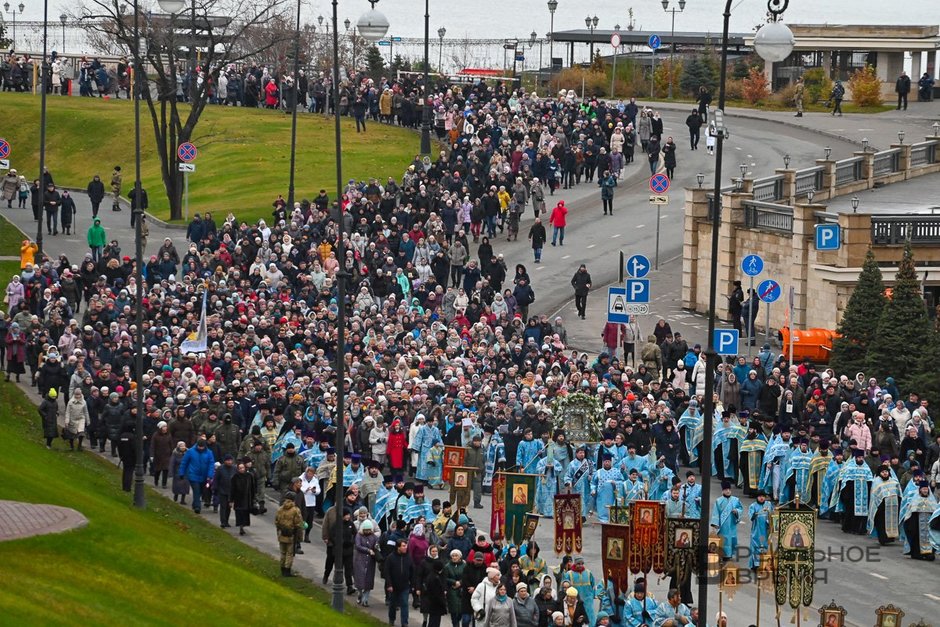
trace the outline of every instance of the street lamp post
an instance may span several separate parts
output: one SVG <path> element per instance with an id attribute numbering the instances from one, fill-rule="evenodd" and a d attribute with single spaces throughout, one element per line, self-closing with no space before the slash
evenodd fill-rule
<path id="1" fill-rule="evenodd" d="M 553 35 L 554 31 L 553 23 L 555 11 L 557 10 L 558 4 L 558 0 L 548 0 L 547 5 L 550 12 L 550 30 L 549 34 L 550 56 L 550 71 L 549 82 L 554 71 L 553 64 L 553 47 L 554 39 Z"/>
<path id="2" fill-rule="evenodd" d="M 61 13 L 59 17 L 62 28 L 62 44 L 61 53 L 64 57 L 65 53 L 65 30 L 66 24 L 68 17 L 65 13 Z"/>
<path id="3" fill-rule="evenodd" d="M 594 32 L 597 27 L 599 20 L 595 14 L 593 17 L 589 16 L 585 17 L 585 23 L 587 27 L 590 31 L 591 37 L 589 44 L 590 53 L 589 55 L 591 64 L 593 63 L 594 57 L 594 45 L 593 36 Z"/>
<path id="4" fill-rule="evenodd" d="M 725 129 L 719 125 L 716 129 L 715 170 L 714 186 L 712 193 L 712 222 L 708 322 L 703 418 L 703 442 L 712 442 L 713 433 L 714 399 L 716 360 L 714 333 L 716 320 L 719 238 L 719 230 L 721 219 L 721 192 L 723 144 Z M 700 472 L 702 479 L 701 510 L 702 514 L 699 524 L 700 543 L 698 557 L 699 578 L 698 583 L 698 608 L 700 617 L 708 617 L 708 578 L 706 574 L 708 536 L 710 528 L 711 496 L 711 455 L 700 455 Z M 776 24 L 781 26 L 765 34 L 766 41 L 759 45 L 755 42 L 755 50 L 768 62 L 781 61 L 791 53 L 793 46 L 793 34 L 781 23 L 775 22 L 763 27 L 760 32 Z M 726 85 L 731 9 L 733 0 L 726 0 L 723 16 L 718 106 L 716 116 L 718 120 L 722 120 L 726 97 Z M 788 0 L 768 0 L 768 9 L 775 19 L 787 8 Z"/>
<path id="5" fill-rule="evenodd" d="M 438 73 L 442 75 L 442 64 L 443 42 L 444 38 L 446 34 L 446 28 L 442 26 L 438 29 L 437 33 L 439 38 L 440 43 L 439 48 L 439 68 Z"/>
<path id="6" fill-rule="evenodd" d="M 672 21 L 670 43 L 670 63 L 669 82 L 668 97 L 671 101 L 673 97 L 674 69 L 674 61 L 675 45 L 674 41 L 675 31 L 675 14 L 683 12 L 686 5 L 686 0 L 678 0 L 678 9 L 674 7 L 669 9 L 669 0 L 662 0 L 662 4 L 664 11 L 671 13 Z"/>
<path id="7" fill-rule="evenodd" d="M 288 102 L 292 108 L 290 166 L 288 196 L 287 203 L 288 211 L 293 211 L 295 199 L 295 177 L 296 155 L 297 115 L 299 96 L 298 91 L 300 86 L 299 79 L 300 22 L 301 0 L 297 0 L 295 30 L 294 44 L 293 89 L 293 102 Z"/>
<path id="8" fill-rule="evenodd" d="M 429 65 L 429 0 L 425 0 L 424 31 L 424 58 L 423 77 L 422 100 L 422 116 L 421 133 L 420 152 L 424 155 L 430 155 L 431 150 L 430 125 L 431 110 L 430 112 Z"/>
<path id="9" fill-rule="evenodd" d="M 47 64 L 48 22 L 48 0 L 44 0 L 43 5 L 44 9 L 42 47 L 42 56 L 39 73 L 40 77 L 41 104 L 40 141 L 39 172 L 38 199 L 40 217 L 37 227 L 37 235 L 36 239 L 37 249 L 36 258 L 41 265 L 43 259 L 42 220 L 45 211 L 44 204 L 44 199 L 46 183 L 45 171 L 47 99 L 47 83 L 48 79 Z M 22 3 L 18 6 L 21 14 L 24 6 Z"/>
<path id="10" fill-rule="evenodd" d="M 16 44 L 16 15 L 24 13 L 25 6 L 22 2 L 15 8 L 11 12 L 9 2 L 5 2 L 3 5 L 5 12 L 12 14 L 12 49 L 15 50 Z"/>

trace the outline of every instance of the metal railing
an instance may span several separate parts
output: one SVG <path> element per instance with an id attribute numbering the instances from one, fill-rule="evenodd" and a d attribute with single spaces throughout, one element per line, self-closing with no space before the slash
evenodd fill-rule
<path id="1" fill-rule="evenodd" d="M 793 210 L 790 206 L 758 201 L 744 201 L 745 226 L 749 228 L 777 233 L 791 234 L 793 227 Z"/>
<path id="2" fill-rule="evenodd" d="M 843 185 L 861 180 L 862 176 L 862 169 L 863 157 L 858 156 L 836 161 L 836 186 Z"/>
<path id="3" fill-rule="evenodd" d="M 813 167 L 797 171 L 795 175 L 795 194 L 798 196 L 805 196 L 810 190 L 815 191 L 821 190 L 823 186 L 823 175 L 824 169 L 822 165 Z"/>
<path id="4" fill-rule="evenodd" d="M 892 216 L 880 215 L 871 217 L 871 231 L 872 245 L 894 245 L 903 244 L 909 241 L 913 245 L 940 245 L 940 216 Z"/>
<path id="5" fill-rule="evenodd" d="M 911 149 L 911 167 L 923 166 L 932 164 L 937 161 L 937 142 L 932 140 L 912 144 Z"/>
<path id="6" fill-rule="evenodd" d="M 814 213 L 816 224 L 838 224 L 838 214 L 836 213 L 822 211 L 818 211 Z"/>
<path id="7" fill-rule="evenodd" d="M 882 151 L 874 154 L 873 159 L 873 174 L 876 176 L 891 174 L 899 171 L 900 167 L 900 160 L 901 148 L 893 148 L 888 150 Z"/>
<path id="8" fill-rule="evenodd" d="M 775 175 L 773 176 L 756 179 L 752 182 L 753 197 L 755 201 L 766 202 L 780 200 L 783 198 L 783 191 L 784 175 Z"/>

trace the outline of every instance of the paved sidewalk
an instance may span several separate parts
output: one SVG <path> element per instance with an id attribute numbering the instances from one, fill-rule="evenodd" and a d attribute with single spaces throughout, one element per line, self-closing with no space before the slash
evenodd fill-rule
<path id="1" fill-rule="evenodd" d="M 0 500 L 0 542 L 48 534 L 61 533 L 86 526 L 89 522 L 82 514 L 74 509 L 50 505 L 34 504 L 5 500 Z"/>

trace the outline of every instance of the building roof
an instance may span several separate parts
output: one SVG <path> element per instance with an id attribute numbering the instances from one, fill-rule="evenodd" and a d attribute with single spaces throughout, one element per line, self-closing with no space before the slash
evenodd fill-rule
<path id="1" fill-rule="evenodd" d="M 794 35 L 796 50 L 875 50 L 917 52 L 940 50 L 940 26 L 879 25 L 856 25 L 830 24 L 812 25 L 788 24 Z M 752 45 L 756 33 L 750 33 L 745 37 L 747 45 Z"/>

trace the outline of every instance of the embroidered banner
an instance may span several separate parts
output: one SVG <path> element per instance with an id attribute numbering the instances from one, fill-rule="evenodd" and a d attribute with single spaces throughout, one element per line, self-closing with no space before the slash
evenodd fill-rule
<path id="1" fill-rule="evenodd" d="M 490 537 L 492 541 L 503 537 L 504 532 L 505 514 L 505 491 L 506 479 L 504 473 L 497 472 L 494 476 L 492 482 L 492 509 L 490 525 Z"/>
<path id="2" fill-rule="evenodd" d="M 530 540 L 534 535 L 537 529 L 541 516 L 536 513 L 527 513 L 526 516 L 525 526 L 523 536 L 523 540 L 526 541 Z"/>
<path id="3" fill-rule="evenodd" d="M 559 494 L 554 497 L 554 548 L 556 554 L 563 554 L 582 553 L 582 536 L 581 503 L 582 495 L 578 493 L 571 493 L 567 494 Z"/>
<path id="4" fill-rule="evenodd" d="M 687 518 L 666 518 L 666 557 L 664 567 L 665 573 L 675 576 L 678 581 L 682 582 L 691 576 L 691 572 L 698 572 L 699 520 Z"/>
<path id="5" fill-rule="evenodd" d="M 450 484 L 452 479 L 451 473 L 453 468 L 463 466 L 467 450 L 463 447 L 453 446 L 445 446 L 443 456 L 442 482 Z"/>
<path id="6" fill-rule="evenodd" d="M 630 529 L 629 566 L 632 573 L 647 573 L 651 570 L 658 574 L 663 574 L 665 563 L 665 504 L 660 501 L 633 501 L 630 505 Z"/>
<path id="7" fill-rule="evenodd" d="M 603 572 L 605 581 L 612 581 L 618 592 L 629 591 L 630 570 L 629 565 L 631 537 L 631 530 L 630 526 L 608 523 L 601 523 L 602 531 L 601 551 Z"/>
<path id="8" fill-rule="evenodd" d="M 522 544 L 526 523 L 527 514 L 534 510 L 537 475 L 520 473 L 504 473 L 505 483 L 504 510 L 505 514 L 504 527 L 504 537 L 511 543 L 517 545 Z"/>
<path id="9" fill-rule="evenodd" d="M 814 508 L 802 503 L 792 505 L 785 505 L 777 510 L 778 524 L 777 550 L 775 554 L 776 566 L 775 589 L 775 597 L 777 605 L 789 604 L 794 609 L 811 604 L 814 590 L 814 547 L 816 515 Z"/>

